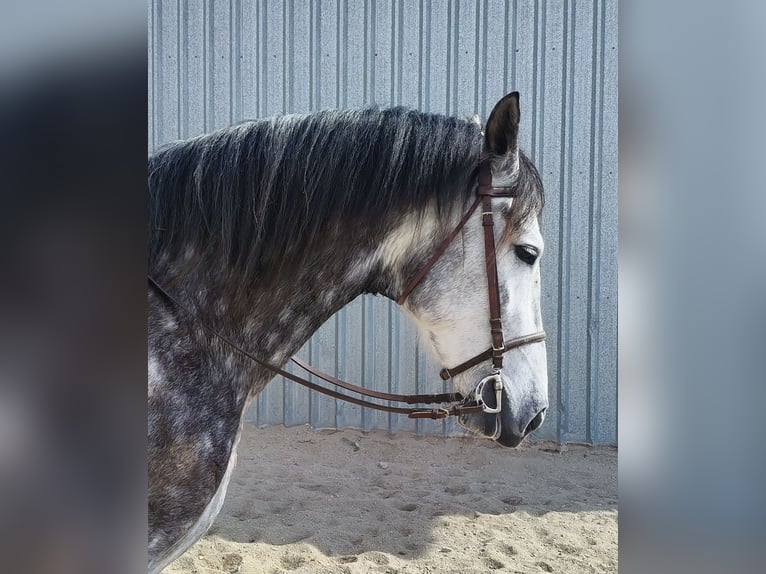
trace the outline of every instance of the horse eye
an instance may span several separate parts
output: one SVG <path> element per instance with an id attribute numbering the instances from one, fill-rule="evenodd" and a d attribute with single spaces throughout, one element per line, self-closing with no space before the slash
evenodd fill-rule
<path id="1" fill-rule="evenodd" d="M 528 245 L 516 245 L 514 248 L 516 256 L 524 262 L 530 265 L 533 265 L 537 259 L 539 254 L 536 248 Z"/>

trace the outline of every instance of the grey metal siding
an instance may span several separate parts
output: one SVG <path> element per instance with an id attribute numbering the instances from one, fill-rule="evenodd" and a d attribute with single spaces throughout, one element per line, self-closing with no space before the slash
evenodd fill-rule
<path id="1" fill-rule="evenodd" d="M 246 118 L 371 104 L 400 105 L 467 117 L 477 112 L 484 120 L 499 97 L 512 90 L 521 91 L 522 115 L 521 144 L 537 164 L 547 190 L 543 222 L 547 253 L 543 259 L 543 315 L 548 341 L 551 409 L 536 438 L 603 444 L 617 443 L 617 1 L 441 0 L 430 2 L 370 0 L 297 1 L 173 1 L 152 0 L 149 17 L 149 147 L 207 132 Z M 435 366 L 417 339 L 413 325 L 386 299 L 366 296 L 357 299 L 328 321 L 298 354 L 320 368 L 372 388 L 398 392 L 434 392 L 445 390 Z M 321 396 L 278 378 L 271 382 L 248 412 L 246 419 L 260 424 L 310 424 L 316 427 L 403 430 L 425 433 L 461 434 L 454 422 L 416 421 L 372 411 Z"/>

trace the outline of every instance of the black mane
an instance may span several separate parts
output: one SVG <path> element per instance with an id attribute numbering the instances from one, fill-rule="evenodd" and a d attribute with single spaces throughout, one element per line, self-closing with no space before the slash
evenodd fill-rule
<path id="1" fill-rule="evenodd" d="M 394 217 L 411 211 L 422 212 L 434 199 L 440 214 L 460 200 L 462 205 L 472 192 L 483 142 L 479 125 L 465 120 L 401 108 L 319 112 L 308 115 L 283 116 L 241 123 L 204 136 L 166 146 L 149 158 L 149 268 L 152 272 L 161 260 L 174 261 L 191 253 L 198 257 L 208 253 L 251 276 L 303 262 L 322 237 L 343 232 L 352 241 L 378 241 Z M 522 156 L 521 173 L 527 192 L 514 202 L 513 212 L 525 216 L 542 208 L 542 187 L 533 165 Z"/>

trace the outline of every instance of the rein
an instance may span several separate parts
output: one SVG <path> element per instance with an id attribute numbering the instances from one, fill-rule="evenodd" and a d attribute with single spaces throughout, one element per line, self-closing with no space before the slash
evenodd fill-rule
<path id="1" fill-rule="evenodd" d="M 438 419 L 483 411 L 480 405 L 455 404 L 448 407 L 427 410 L 414 408 L 392 407 L 371 402 L 328 389 L 262 360 L 245 350 L 225 336 L 203 323 L 199 323 L 203 328 L 230 347 L 264 368 L 306 387 L 332 397 L 365 407 L 392 413 L 407 414 L 409 418 L 423 418 Z M 327 381 L 359 394 L 385 400 L 391 400 L 410 404 L 445 403 L 464 400 L 461 394 L 400 395 L 371 391 L 343 381 L 315 369 L 292 356 L 292 361 L 309 372 Z M 148 283 L 176 307 L 193 317 L 191 310 L 170 294 L 152 277 L 148 276 Z"/>
<path id="2" fill-rule="evenodd" d="M 512 187 L 493 187 L 489 159 L 479 163 L 479 177 L 475 200 L 457 226 L 439 246 L 432 256 L 407 285 L 397 301 L 400 306 L 405 302 L 411 293 L 443 254 L 479 206 L 483 205 L 482 220 L 485 243 L 485 260 L 488 285 L 491 341 L 491 348 L 450 369 L 441 369 L 440 378 L 447 380 L 491 358 L 493 373 L 482 379 L 468 397 L 464 398 L 460 393 L 405 395 L 387 393 L 365 389 L 322 372 L 292 356 L 291 361 L 309 373 L 337 386 L 364 396 L 409 404 L 448 404 L 442 408 L 426 409 L 386 406 L 347 395 L 324 387 L 262 360 L 245 350 L 223 335 L 202 323 L 203 328 L 235 350 L 264 368 L 317 392 L 358 405 L 390 413 L 405 414 L 410 418 L 442 419 L 447 417 L 484 412 L 497 414 L 501 411 L 502 383 L 500 374 L 504 352 L 529 344 L 544 341 L 547 335 L 542 331 L 508 340 L 503 337 L 494 234 L 494 226 L 491 197 L 516 197 L 519 193 Z M 171 303 L 193 318 L 193 313 L 149 275 L 147 282 Z M 492 381 L 496 400 L 495 407 L 491 407 L 483 401 L 484 386 Z"/>

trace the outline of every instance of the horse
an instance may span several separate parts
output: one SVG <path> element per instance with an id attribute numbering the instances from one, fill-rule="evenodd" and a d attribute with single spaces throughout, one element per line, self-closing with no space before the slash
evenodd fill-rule
<path id="1" fill-rule="evenodd" d="M 461 426 L 511 448 L 542 424 L 548 404 L 546 352 L 542 337 L 524 338 L 526 333 L 542 331 L 539 260 L 544 248 L 538 220 L 544 204 L 543 186 L 534 164 L 518 147 L 519 95 L 514 91 L 496 103 L 483 130 L 478 122 L 398 107 L 334 110 L 248 121 L 160 149 L 148 159 L 149 222 L 148 353 L 148 448 L 149 572 L 159 572 L 205 534 L 220 510 L 233 469 L 245 408 L 281 367 L 327 319 L 362 293 L 381 295 L 399 302 L 438 362 L 444 366 L 462 406 L 431 411 L 458 415 Z M 514 344 L 503 345 L 503 331 L 516 337 Z"/>

